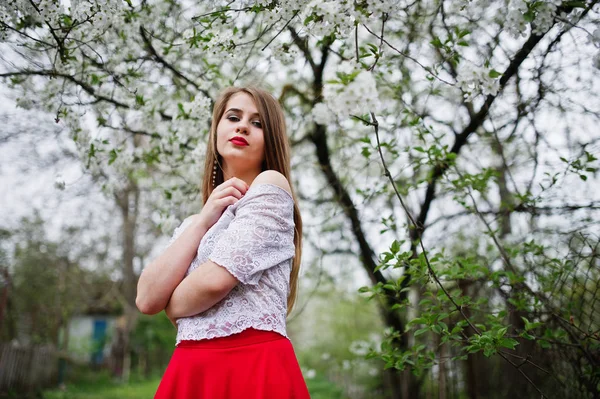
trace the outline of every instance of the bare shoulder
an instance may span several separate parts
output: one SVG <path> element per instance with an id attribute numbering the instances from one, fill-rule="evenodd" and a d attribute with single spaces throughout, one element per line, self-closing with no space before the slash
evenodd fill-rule
<path id="1" fill-rule="evenodd" d="M 287 191 L 291 196 L 291 188 L 289 182 L 285 176 L 281 173 L 277 171 L 273 170 L 267 170 L 260 173 L 252 182 L 251 186 L 262 184 L 270 184 L 278 186 Z"/>

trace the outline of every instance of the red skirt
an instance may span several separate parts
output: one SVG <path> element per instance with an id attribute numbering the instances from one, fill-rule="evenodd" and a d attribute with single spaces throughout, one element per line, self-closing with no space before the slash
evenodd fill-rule
<path id="1" fill-rule="evenodd" d="M 156 392 L 155 399 L 263 399 L 269 398 L 286 399 L 305 399 L 310 397 L 292 345 L 290 340 L 278 333 L 250 328 L 240 333 L 224 337 L 194 341 L 181 341 L 174 351 L 173 355 Z"/>

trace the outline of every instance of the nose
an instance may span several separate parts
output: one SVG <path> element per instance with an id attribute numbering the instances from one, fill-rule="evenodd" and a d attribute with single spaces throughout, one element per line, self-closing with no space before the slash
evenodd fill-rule
<path id="1" fill-rule="evenodd" d="M 241 119 L 238 123 L 236 127 L 236 132 L 238 133 L 242 133 L 247 134 L 248 132 L 248 123 L 245 119 Z"/>

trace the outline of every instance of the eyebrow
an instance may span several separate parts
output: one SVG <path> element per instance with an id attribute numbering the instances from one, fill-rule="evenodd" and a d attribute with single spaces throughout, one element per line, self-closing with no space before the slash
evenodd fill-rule
<path id="1" fill-rule="evenodd" d="M 240 109 L 235 108 L 231 108 L 226 111 L 226 112 L 230 112 L 231 111 L 241 113 L 243 113 L 244 112 Z M 254 113 L 250 116 L 260 116 L 258 112 Z"/>

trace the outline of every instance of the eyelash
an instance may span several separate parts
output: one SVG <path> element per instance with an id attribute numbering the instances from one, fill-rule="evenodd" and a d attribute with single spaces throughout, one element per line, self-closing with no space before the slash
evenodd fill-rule
<path id="1" fill-rule="evenodd" d="M 239 121 L 239 118 L 236 116 L 234 115 L 232 115 L 227 117 L 227 119 L 231 121 Z M 254 121 L 251 123 L 256 123 L 255 126 L 261 128 L 262 128 L 262 123 L 259 121 Z M 233 120 L 234 119 L 236 120 Z"/>

